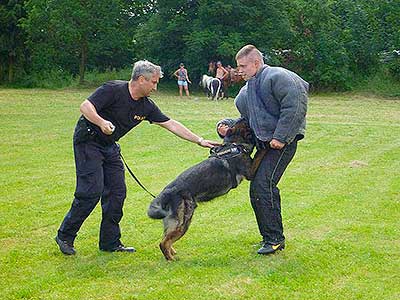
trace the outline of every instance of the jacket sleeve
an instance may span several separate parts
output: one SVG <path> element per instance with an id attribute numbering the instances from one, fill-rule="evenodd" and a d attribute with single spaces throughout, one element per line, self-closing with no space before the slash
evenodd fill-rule
<path id="1" fill-rule="evenodd" d="M 247 85 L 243 86 L 236 97 L 234 101 L 235 105 L 241 116 L 241 117 L 248 119 L 248 111 L 246 106 L 247 98 Z"/>
<path id="2" fill-rule="evenodd" d="M 302 125 L 304 125 L 307 108 L 308 94 L 307 96 L 308 88 L 308 83 L 303 80 L 298 76 L 296 74 L 286 70 L 281 71 L 272 78 L 272 92 L 275 98 L 280 104 L 280 112 L 279 117 L 275 131 L 273 135 L 273 138 L 285 143 L 290 143 L 296 136 L 299 132 Z"/>

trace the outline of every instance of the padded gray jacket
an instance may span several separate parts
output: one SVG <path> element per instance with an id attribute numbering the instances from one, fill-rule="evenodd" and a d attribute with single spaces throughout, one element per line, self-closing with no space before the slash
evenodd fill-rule
<path id="1" fill-rule="evenodd" d="M 256 74 L 255 76 L 248 80 L 246 84 L 240 91 L 235 100 L 235 104 L 242 117 L 246 118 L 258 139 L 265 142 L 275 139 L 287 144 L 291 143 L 295 138 L 302 139 L 305 133 L 307 105 L 308 99 L 308 90 L 309 84 L 298 75 L 284 68 L 264 65 Z"/>

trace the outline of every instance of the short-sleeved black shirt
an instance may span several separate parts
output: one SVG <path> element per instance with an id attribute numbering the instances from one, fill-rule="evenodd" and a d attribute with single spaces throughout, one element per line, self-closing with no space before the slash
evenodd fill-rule
<path id="1" fill-rule="evenodd" d="M 111 143 L 117 141 L 134 127 L 138 125 L 141 121 L 146 120 L 150 122 L 165 122 L 169 120 L 169 117 L 162 113 L 155 103 L 150 98 L 146 97 L 135 100 L 130 95 L 127 81 L 114 80 L 107 82 L 97 89 L 88 99 L 94 106 L 98 114 L 103 118 L 113 123 L 115 127 L 115 129 L 112 135 L 105 135 L 99 127 L 89 122 L 90 125 L 97 134 L 98 138 L 107 143 Z"/>

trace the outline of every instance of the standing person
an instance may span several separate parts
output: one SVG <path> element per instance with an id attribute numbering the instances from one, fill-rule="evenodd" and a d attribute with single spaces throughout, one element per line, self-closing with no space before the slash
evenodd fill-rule
<path id="1" fill-rule="evenodd" d="M 240 114 L 248 120 L 258 140 L 257 149 L 268 149 L 250 186 L 250 198 L 262 239 L 262 247 L 258 250 L 258 254 L 270 254 L 285 248 L 285 241 L 281 213 L 281 199 L 278 184 L 281 177 L 294 156 L 297 148 L 297 142 L 303 138 L 305 133 L 305 121 L 308 97 L 308 83 L 295 73 L 280 67 L 272 67 L 264 64 L 261 52 L 254 45 L 247 45 L 238 51 L 236 58 L 238 68 L 247 83 L 240 91 L 235 100 L 235 104 Z"/>
<path id="2" fill-rule="evenodd" d="M 225 92 L 226 84 L 224 84 L 224 80 L 227 80 L 224 78 L 229 75 L 228 71 L 223 67 L 221 61 L 218 61 L 216 64 L 216 78 L 218 78 L 220 80 L 221 84 L 221 98 L 224 98 L 225 94 Z"/>
<path id="3" fill-rule="evenodd" d="M 163 74 L 160 67 L 148 61 L 138 61 L 134 65 L 130 81 L 109 81 L 100 87 L 81 104 L 80 109 L 82 115 L 79 119 L 75 129 L 73 141 L 75 158 L 77 183 L 73 202 L 61 225 L 55 238 L 61 252 L 67 255 L 75 255 L 74 241 L 81 226 L 100 200 L 102 208 L 102 219 L 100 227 L 99 246 L 100 250 L 111 252 L 135 252 L 134 247 L 125 247 L 121 241 L 121 234 L 119 224 L 123 214 L 122 208 L 126 195 L 126 189 L 123 163 L 120 157 L 120 150 L 117 141 L 144 120 L 154 123 L 170 131 L 183 139 L 196 143 L 204 147 L 211 147 L 217 143 L 206 140 L 193 133 L 180 123 L 166 116 L 149 97 L 152 91 L 156 90 L 160 78 Z"/>
<path id="4" fill-rule="evenodd" d="M 184 88 L 187 96 L 189 97 L 190 96 L 188 87 L 188 83 L 192 84 L 189 78 L 187 68 L 186 70 L 183 63 L 180 63 L 180 67 L 174 72 L 174 76 L 176 76 L 178 80 L 179 93 L 182 98 L 182 92 Z"/>

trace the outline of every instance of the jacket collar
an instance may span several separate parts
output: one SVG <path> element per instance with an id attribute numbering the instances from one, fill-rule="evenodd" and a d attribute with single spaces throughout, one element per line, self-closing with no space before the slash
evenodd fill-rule
<path id="1" fill-rule="evenodd" d="M 268 65 L 264 64 L 256 73 L 254 76 L 249 79 L 249 81 L 256 80 L 261 76 L 261 74 L 265 69 L 269 67 Z"/>

